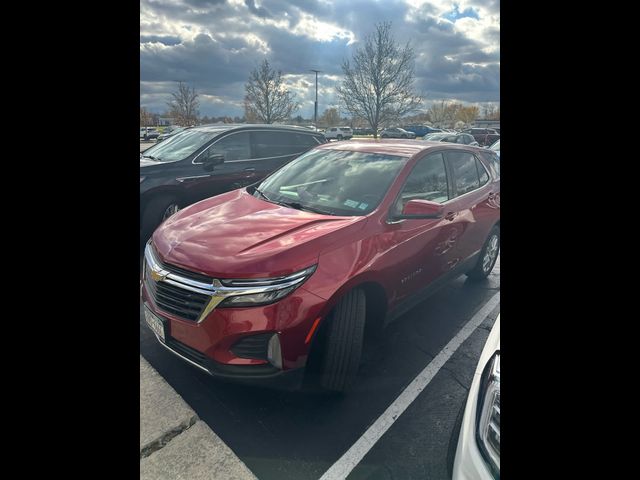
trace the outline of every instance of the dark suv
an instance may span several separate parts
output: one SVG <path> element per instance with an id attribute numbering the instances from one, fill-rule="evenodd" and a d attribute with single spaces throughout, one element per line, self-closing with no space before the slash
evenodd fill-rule
<path id="1" fill-rule="evenodd" d="M 488 146 L 492 144 L 500 138 L 500 134 L 495 129 L 483 128 L 470 128 L 462 131 L 464 133 L 471 134 L 480 146 Z"/>
<path id="2" fill-rule="evenodd" d="M 140 162 L 140 227 L 141 241 L 146 240 L 160 223 L 183 207 L 208 197 L 255 183 L 306 151 L 326 142 L 323 135 L 302 127 L 295 127 L 268 125 L 237 125 L 226 124 L 194 127 L 173 136 L 141 153 Z"/>
<path id="3" fill-rule="evenodd" d="M 146 321 L 162 345 L 192 365 L 215 376 L 260 381 L 304 373 L 303 366 L 319 373 L 323 387 L 342 392 L 353 383 L 359 366 L 366 325 L 378 331 L 448 281 L 466 272 L 470 279 L 481 280 L 490 274 L 500 251 L 500 195 L 499 158 L 490 150 L 455 144 L 397 140 L 353 141 L 324 144 L 302 155 L 261 182 L 204 200 L 175 214 L 156 230 L 146 247 L 141 291 Z"/>

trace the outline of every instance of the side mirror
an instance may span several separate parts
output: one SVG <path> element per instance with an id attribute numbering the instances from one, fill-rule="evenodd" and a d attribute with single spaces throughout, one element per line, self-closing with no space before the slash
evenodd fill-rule
<path id="1" fill-rule="evenodd" d="M 212 171 L 216 165 L 221 165 L 224 161 L 224 154 L 212 154 L 203 159 L 203 168 L 207 171 Z"/>
<path id="2" fill-rule="evenodd" d="M 407 202 L 402 211 L 401 215 L 397 216 L 396 219 L 435 219 L 442 218 L 444 210 L 444 206 L 442 204 L 425 200 L 415 199 Z"/>

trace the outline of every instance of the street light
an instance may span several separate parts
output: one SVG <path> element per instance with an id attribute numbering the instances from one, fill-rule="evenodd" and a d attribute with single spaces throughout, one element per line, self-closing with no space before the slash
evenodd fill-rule
<path id="1" fill-rule="evenodd" d="M 315 93 L 314 114 L 314 126 L 317 130 L 318 126 L 317 125 L 317 121 L 318 99 L 318 73 L 322 71 L 312 69 L 309 71 L 315 72 L 315 81 L 316 79 L 315 88 L 316 88 Z"/>

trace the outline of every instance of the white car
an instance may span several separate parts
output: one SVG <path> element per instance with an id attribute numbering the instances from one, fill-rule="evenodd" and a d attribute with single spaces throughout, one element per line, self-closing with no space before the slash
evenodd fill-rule
<path id="1" fill-rule="evenodd" d="M 500 477 L 500 315 L 498 315 L 484 347 L 469 391 L 458 440 L 452 475 L 452 480 L 493 480 Z"/>
<path id="2" fill-rule="evenodd" d="M 348 139 L 352 138 L 353 132 L 350 127 L 333 127 L 325 129 L 324 135 L 327 140 L 331 139 L 335 139 L 339 140 Z"/>

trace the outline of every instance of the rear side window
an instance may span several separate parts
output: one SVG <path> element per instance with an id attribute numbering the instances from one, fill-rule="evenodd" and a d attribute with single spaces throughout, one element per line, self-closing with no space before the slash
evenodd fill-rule
<path id="1" fill-rule="evenodd" d="M 487 152 L 485 153 L 485 157 L 489 162 L 490 166 L 492 167 L 495 172 L 497 178 L 500 178 L 500 158 L 496 153 L 492 152 Z"/>
<path id="2" fill-rule="evenodd" d="M 318 144 L 313 139 L 311 135 L 307 135 L 295 133 L 271 131 L 263 131 L 261 132 L 253 132 L 255 158 L 264 158 L 285 156 L 297 153 L 301 153 Z"/>
<path id="3" fill-rule="evenodd" d="M 485 168 L 481 162 L 481 161 L 476 158 L 476 166 L 478 170 L 480 185 L 481 186 L 485 185 L 489 180 L 489 176 Z"/>
<path id="4" fill-rule="evenodd" d="M 480 187 L 480 180 L 475 156 L 468 152 L 463 152 L 449 151 L 447 157 L 453 174 L 454 184 L 455 196 L 459 196 L 472 191 Z"/>

